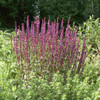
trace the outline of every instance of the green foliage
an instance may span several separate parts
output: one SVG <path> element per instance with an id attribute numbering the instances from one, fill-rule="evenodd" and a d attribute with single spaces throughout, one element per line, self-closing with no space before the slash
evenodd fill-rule
<path id="1" fill-rule="evenodd" d="M 23 22 L 25 22 L 27 14 L 28 15 L 30 15 L 32 21 L 32 18 L 35 18 L 35 16 L 39 16 L 41 21 L 45 16 L 47 20 L 49 17 L 52 21 L 56 18 L 59 17 L 61 21 L 62 17 L 66 18 L 65 19 L 65 26 L 67 22 L 67 20 L 70 16 L 72 19 L 71 21 L 77 23 L 75 24 L 79 24 L 81 23 L 87 19 L 88 19 L 90 15 L 95 15 L 95 19 L 96 18 L 100 17 L 100 12 L 99 14 L 100 8 L 100 0 L 77 0 L 77 3 L 76 0 L 0 0 L 0 27 L 14 27 L 14 21 L 16 20 L 18 23 L 19 24 Z"/>
<path id="2" fill-rule="evenodd" d="M 90 15 L 90 19 L 85 22 L 84 23 L 82 27 L 79 27 L 79 32 L 83 37 L 86 36 L 87 37 L 86 41 L 87 39 L 86 43 L 90 52 L 92 51 L 92 52 L 96 53 L 97 48 L 99 51 L 100 49 L 100 19 L 99 18 L 95 20 L 92 15 L 91 17 Z"/>
<path id="3" fill-rule="evenodd" d="M 9 85 L 10 86 L 9 82 L 14 79 L 11 78 L 14 78 L 18 72 L 17 68 L 14 62 L 15 62 L 15 57 L 12 53 L 11 44 L 10 40 L 10 36 L 11 34 L 7 31 L 9 30 L 3 31 L 0 30 L 0 99 L 3 100 L 8 100 L 6 99 L 10 100 L 14 100 L 13 99 L 9 99 L 8 97 L 13 98 L 9 96 L 11 96 L 10 91 Z M 6 98 L 5 96 L 6 94 Z"/>
<path id="4" fill-rule="evenodd" d="M 25 21 L 26 17 L 24 16 L 30 15 L 32 18 L 34 15 L 34 8 L 33 4 L 35 3 L 35 0 L 0 0 L 0 27 L 11 27 L 9 28 L 14 27 L 14 23 L 16 20 L 19 24 Z"/>
<path id="5" fill-rule="evenodd" d="M 13 100 L 17 100 L 15 99 L 22 100 L 40 100 L 81 100 L 79 99 L 86 100 L 99 100 L 100 98 L 100 77 L 98 77 L 96 82 L 91 81 L 91 83 L 90 84 L 89 77 L 90 76 L 88 76 L 83 79 L 77 74 L 73 77 L 71 76 L 71 72 L 70 70 L 67 74 L 66 80 L 66 84 L 61 74 L 58 73 L 60 72 L 55 73 L 53 77 L 51 82 L 49 82 L 45 79 L 35 77 L 37 76 L 32 75 L 30 76 L 31 78 L 27 80 L 23 80 L 20 78 L 19 78 L 15 80 L 9 80 L 6 85 L 8 87 L 2 92 L 2 96 L 3 95 L 7 95 L 7 97 L 5 96 L 4 99 Z M 8 92 L 9 94 L 9 95 L 7 94 Z"/>
<path id="6" fill-rule="evenodd" d="M 86 1 L 85 6 L 85 12 L 84 10 L 83 14 L 87 20 L 88 17 L 89 19 L 89 16 L 94 15 L 95 18 L 99 18 L 100 16 L 99 9 L 100 11 L 100 0 L 84 0 Z"/>
<path id="7" fill-rule="evenodd" d="M 77 0 L 77 3 L 76 0 L 66 0 L 68 1 L 64 0 L 63 1 L 61 0 L 41 0 L 39 4 L 40 15 L 40 19 L 43 19 L 45 16 L 48 20 L 49 17 L 52 21 L 58 17 L 60 18 L 60 22 L 63 16 L 66 23 L 64 23 L 66 26 L 67 22 L 67 20 L 70 16 L 71 18 L 71 22 L 75 22 L 76 24 L 81 23 L 84 19 L 85 18 L 82 13 L 83 13 L 85 9 L 85 5 L 86 1 L 82 0 Z M 80 17 L 81 19 L 78 18 Z"/>

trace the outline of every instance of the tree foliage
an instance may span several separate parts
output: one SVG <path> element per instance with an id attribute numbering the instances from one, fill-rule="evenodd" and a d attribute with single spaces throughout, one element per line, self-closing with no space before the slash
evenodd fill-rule
<path id="1" fill-rule="evenodd" d="M 94 18 L 100 17 L 100 0 L 77 0 L 77 3 L 76 0 L 0 0 L 0 27 L 13 27 L 14 25 L 14 21 L 17 21 L 18 23 L 19 24 L 23 22 L 25 22 L 27 14 L 28 15 L 30 15 L 30 18 L 31 20 L 37 16 L 39 16 L 41 21 L 45 16 L 47 20 L 48 18 L 52 19 L 50 20 L 53 21 L 58 17 L 59 17 L 60 22 L 63 16 L 66 23 L 64 23 L 66 26 L 67 20 L 70 16 L 71 18 L 71 23 L 74 22 L 77 24 L 79 24 L 88 19 L 90 15 L 95 15 Z"/>

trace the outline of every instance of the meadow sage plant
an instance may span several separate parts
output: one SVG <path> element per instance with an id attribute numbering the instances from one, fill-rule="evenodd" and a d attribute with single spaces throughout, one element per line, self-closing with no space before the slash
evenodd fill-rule
<path id="1" fill-rule="evenodd" d="M 69 28 L 69 24 L 70 18 L 68 19 L 68 23 L 66 28 L 64 28 L 63 23 L 64 23 L 64 19 L 63 18 L 60 26 L 59 24 L 58 19 L 51 23 L 50 24 L 50 18 L 46 24 L 46 19 L 44 18 L 41 23 L 41 27 L 40 28 L 40 23 L 38 18 L 37 17 L 35 22 L 32 21 L 31 23 L 31 27 L 29 24 L 29 16 L 27 16 L 26 29 L 25 31 L 24 23 L 23 22 L 20 29 L 20 26 L 17 27 L 17 25 L 15 22 L 15 34 L 13 34 L 13 42 L 12 40 L 13 49 L 16 55 L 18 63 L 17 63 L 22 74 L 23 74 L 23 76 L 26 71 L 30 72 L 30 71 L 42 76 L 47 75 L 52 76 L 52 74 L 58 71 L 63 74 L 67 74 L 65 73 L 70 69 L 76 73 L 82 72 L 84 69 L 84 63 L 86 56 L 85 46 L 86 47 L 85 43 L 86 37 L 83 39 L 83 46 L 81 51 L 80 49 L 80 35 L 78 38 L 77 33 L 78 27 L 76 30 L 73 26 L 73 28 Z"/>

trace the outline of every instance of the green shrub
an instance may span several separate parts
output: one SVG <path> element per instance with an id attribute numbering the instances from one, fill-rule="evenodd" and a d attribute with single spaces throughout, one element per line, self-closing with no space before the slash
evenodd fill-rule
<path id="1" fill-rule="evenodd" d="M 90 16 L 90 20 L 89 18 L 86 22 L 84 22 L 83 26 L 79 27 L 79 32 L 82 36 L 86 36 L 87 37 L 86 42 L 87 45 L 90 52 L 96 53 L 97 50 L 100 50 L 100 20 L 98 17 L 96 20 L 92 17 L 94 16 Z"/>
<path id="2" fill-rule="evenodd" d="M 48 80 L 41 77 L 37 78 L 37 77 L 33 75 L 29 76 L 32 77 L 31 79 L 24 81 L 20 78 L 19 78 L 16 80 L 12 80 L 8 82 L 9 84 L 7 90 L 5 94 L 7 95 L 7 91 L 9 94 L 7 98 L 11 98 L 7 100 L 17 100 L 15 99 L 22 100 L 99 100 L 100 98 L 100 78 L 99 76 L 96 80 L 96 82 L 92 81 L 90 83 L 90 77 L 88 76 L 83 79 L 77 73 L 73 78 L 70 70 L 67 74 L 66 83 L 64 80 L 63 76 L 58 72 L 53 75 L 52 80 L 51 82 L 48 82 Z M 4 93 L 3 91 L 2 95 Z"/>

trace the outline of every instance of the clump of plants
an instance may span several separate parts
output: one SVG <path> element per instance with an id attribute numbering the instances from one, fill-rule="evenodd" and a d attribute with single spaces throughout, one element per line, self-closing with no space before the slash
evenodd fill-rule
<path id="1" fill-rule="evenodd" d="M 27 31 L 22 23 L 22 28 L 16 26 L 15 30 L 15 34 L 13 34 L 12 43 L 13 49 L 13 53 L 11 49 L 10 38 L 10 32 L 8 35 L 7 31 L 3 32 L 4 31 L 0 31 L 1 42 L 0 43 L 0 100 L 54 100 L 99 100 L 100 98 L 100 70 L 99 55 L 95 55 L 94 59 L 89 61 L 87 60 L 88 58 L 85 60 L 86 56 L 86 53 L 85 38 L 87 42 L 86 36 L 82 41 L 83 36 L 78 37 L 77 33 L 77 29 L 73 28 L 69 28 L 69 20 L 66 28 L 65 30 L 63 26 L 63 30 L 62 32 L 63 20 L 62 21 L 61 25 L 59 25 L 58 19 L 50 24 L 50 19 L 47 24 L 47 26 L 44 18 L 41 29 L 40 31 L 39 25 L 40 27 L 39 19 L 38 19 L 33 23 L 32 21 L 31 27 L 28 23 L 29 23 L 29 16 L 27 19 Z M 20 72 L 22 76 L 21 78 L 20 76 Z M 18 59 L 15 59 L 15 55 L 16 57 Z M 83 74 L 78 74 L 81 72 Z M 45 24 L 45 29 L 44 26 L 44 22 Z M 57 53 L 54 52 L 57 50 Z M 56 63 L 54 62 L 56 59 Z M 62 62 L 60 61 L 65 60 Z M 87 38 L 89 38 L 88 35 Z M 45 34 L 42 33 L 44 32 Z M 54 56 L 57 55 L 56 57 Z M 17 65 L 16 63 L 17 60 Z"/>
<path id="2" fill-rule="evenodd" d="M 17 29 L 17 25 L 15 22 L 15 34 L 13 34 L 13 38 L 12 43 L 14 52 L 15 52 L 18 63 L 17 64 L 22 75 L 24 78 L 25 73 L 30 73 L 30 72 L 34 73 L 43 77 L 46 75 L 50 77 L 52 76 L 52 74 L 58 71 L 64 75 L 65 77 L 68 70 L 71 69 L 73 73 L 78 73 L 83 71 L 84 69 L 84 64 L 86 56 L 86 50 L 85 52 L 86 43 L 85 45 L 86 37 L 83 40 L 83 45 L 81 50 L 80 47 L 80 37 L 81 36 L 77 37 L 77 29 L 73 28 L 69 28 L 69 23 L 70 19 L 69 18 L 67 26 L 65 29 L 63 25 L 64 21 L 63 18 L 60 26 L 59 24 L 58 19 L 53 22 L 51 24 L 49 19 L 47 24 L 44 17 L 43 21 L 42 19 L 41 27 L 40 28 L 40 23 L 38 18 L 36 18 L 36 21 L 31 23 L 31 27 L 29 24 L 29 16 L 27 17 L 26 32 L 25 31 L 24 23 L 23 22 L 20 29 L 20 25 Z"/>

